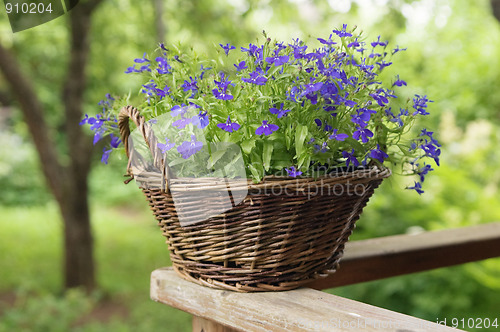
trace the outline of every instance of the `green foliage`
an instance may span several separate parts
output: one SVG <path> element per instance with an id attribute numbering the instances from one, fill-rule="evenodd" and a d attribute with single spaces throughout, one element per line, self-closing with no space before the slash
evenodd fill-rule
<path id="1" fill-rule="evenodd" d="M 0 144 L 2 147 L 0 150 L 0 183 L 2 190 L 0 197 L 0 205 L 34 205 L 46 203 L 50 198 L 46 188 L 44 180 L 38 169 L 39 165 L 38 160 L 32 145 L 28 144 L 21 136 L 8 131 L 0 131 Z"/>
<path id="2" fill-rule="evenodd" d="M 353 2 L 349 12 L 339 10 L 340 1 L 241 1 L 203 0 L 192 2 L 173 0 L 168 2 L 163 18 L 167 25 L 167 41 L 172 44 L 183 40 L 212 58 L 218 42 L 242 45 L 255 38 L 263 29 L 282 39 L 321 34 L 343 23 L 363 29 L 371 41 L 377 38 L 375 31 L 408 50 L 397 64 L 400 77 L 410 83 L 411 90 L 428 93 L 435 111 L 420 125 L 439 129 L 439 139 L 443 144 L 442 165 L 433 175 L 425 194 L 420 197 L 400 189 L 412 181 L 394 177 L 386 180 L 365 210 L 352 239 L 361 239 L 422 230 L 443 229 L 499 220 L 499 146 L 500 72 L 500 28 L 489 12 L 487 0 L 473 2 L 462 0 L 436 1 L 429 5 L 425 1 Z M 0 331 L 9 322 L 9 330 L 52 331 L 72 326 L 77 313 L 86 313 L 97 305 L 98 296 L 87 298 L 77 291 L 66 297 L 54 296 L 61 290 L 62 233 L 56 205 L 25 207 L 47 202 L 48 196 L 33 150 L 24 143 L 28 134 L 17 111 L 12 118 L 15 135 L 2 129 L 0 133 L 0 235 L 0 290 L 15 290 L 21 299 L 0 318 Z M 130 319 L 115 318 L 106 324 L 95 322 L 71 328 L 76 331 L 189 331 L 189 316 L 148 299 L 150 270 L 168 264 L 166 246 L 139 190 L 132 184 L 125 187 L 122 183 L 126 162 L 124 154 L 115 154 L 109 166 L 94 168 L 91 181 L 98 277 L 103 293 L 129 305 Z M 332 291 L 340 295 L 431 320 L 455 317 L 494 317 L 500 307 L 498 278 L 500 263 L 497 258 L 482 262 L 347 287 Z M 108 92 L 127 93 L 138 90 L 141 82 L 122 73 L 134 57 L 141 57 L 144 50 L 157 43 L 153 23 L 153 8 L 148 1 L 140 5 L 130 0 L 108 0 L 103 2 L 93 19 L 88 88 L 85 97 L 85 112 L 92 114 L 101 111 L 95 104 Z M 62 114 L 60 99 L 68 49 L 66 17 L 15 35 L 6 34 L 2 42 L 13 45 L 18 59 L 36 85 L 59 145 L 63 147 L 64 139 L 58 132 Z M 263 147 L 248 139 L 240 144 L 245 153 L 260 148 L 259 158 L 263 158 Z M 105 208 L 100 205 L 123 207 L 118 210 Z M 140 99 L 134 92 L 131 97 L 132 103 Z M 293 140 L 283 143 L 289 148 L 294 144 Z M 23 204 L 18 208 L 5 206 Z M 2 21 L 2 31 L 8 31 Z"/>

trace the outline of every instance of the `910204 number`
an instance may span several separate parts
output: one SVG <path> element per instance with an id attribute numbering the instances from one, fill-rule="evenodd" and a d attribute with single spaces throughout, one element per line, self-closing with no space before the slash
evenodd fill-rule
<path id="1" fill-rule="evenodd" d="M 24 14 L 33 14 L 48 13 L 52 13 L 52 8 L 51 3 L 46 4 L 42 3 L 20 3 L 22 4 L 17 3 L 13 4 L 6 1 L 5 7 L 8 14 L 12 13 L 17 14 L 21 13 Z"/>

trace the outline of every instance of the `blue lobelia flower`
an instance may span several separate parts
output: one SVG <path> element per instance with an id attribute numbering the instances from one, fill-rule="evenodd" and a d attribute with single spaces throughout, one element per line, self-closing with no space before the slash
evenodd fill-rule
<path id="1" fill-rule="evenodd" d="M 299 169 L 298 171 L 295 166 L 291 166 L 290 168 L 285 168 L 285 169 L 288 174 L 288 176 L 292 177 L 296 177 L 302 175 L 302 173 Z"/>
<path id="2" fill-rule="evenodd" d="M 347 137 L 348 139 L 348 135 L 344 133 L 338 133 L 338 129 L 334 129 L 333 132 L 333 134 L 328 137 L 331 140 L 344 141 Z"/>
<path id="3" fill-rule="evenodd" d="M 167 143 L 157 143 L 157 146 L 161 151 L 164 154 L 175 146 L 175 143 L 171 143 L 168 138 L 165 138 L 166 142 Z"/>
<path id="4" fill-rule="evenodd" d="M 389 157 L 387 153 L 385 151 L 381 150 L 379 144 L 377 144 L 377 148 L 370 151 L 370 154 L 369 154 L 372 159 L 375 159 L 382 163 L 383 163 L 385 159 Z"/>
<path id="5" fill-rule="evenodd" d="M 354 41 L 350 42 L 347 46 L 349 48 L 357 48 L 361 46 L 361 44 L 362 43 L 358 42 L 358 38 L 356 37 Z"/>
<path id="6" fill-rule="evenodd" d="M 150 60 L 146 59 L 147 52 L 146 54 L 146 52 L 144 53 L 142 58 L 138 58 L 133 61 L 136 63 L 143 63 L 150 62 Z"/>
<path id="7" fill-rule="evenodd" d="M 324 153 L 328 151 L 327 142 L 323 142 L 321 146 L 316 144 L 316 145 L 312 146 L 314 147 L 316 153 Z"/>
<path id="8" fill-rule="evenodd" d="M 265 120 L 262 121 L 262 126 L 258 127 L 255 132 L 256 135 L 260 135 L 264 134 L 265 135 L 269 135 L 278 130 L 279 128 L 279 126 L 274 124 L 267 124 L 269 123 Z"/>
<path id="9" fill-rule="evenodd" d="M 218 88 L 219 89 L 214 89 L 212 90 L 213 94 L 217 99 L 224 100 L 230 100 L 234 98 L 235 97 L 227 93 L 227 89 L 229 85 L 233 85 L 230 80 L 228 80 L 223 72 L 220 72 L 220 74 L 221 80 L 219 81 L 214 80 L 215 83 Z"/>
<path id="10" fill-rule="evenodd" d="M 267 78 L 261 75 L 261 71 L 260 73 L 257 69 L 249 74 L 250 76 L 250 78 L 242 78 L 242 82 L 243 81 L 247 83 L 250 83 L 258 85 L 265 85 L 267 81 Z"/>
<path id="11" fill-rule="evenodd" d="M 432 142 L 433 141 L 429 142 L 426 140 L 425 139 L 425 144 L 423 144 L 419 147 L 425 152 L 426 156 L 433 158 L 438 166 L 440 165 L 439 162 L 439 157 L 441 152 L 442 151 L 438 148 L 439 147 Z"/>
<path id="12" fill-rule="evenodd" d="M 392 50 L 392 54 L 394 55 L 396 53 L 402 51 L 406 51 L 407 49 L 408 48 L 404 48 L 402 49 L 398 47 L 400 46 L 396 46 L 396 48 Z"/>
<path id="13" fill-rule="evenodd" d="M 197 141 L 195 135 L 191 135 L 191 141 L 186 141 L 182 143 L 178 148 L 177 146 L 177 150 L 181 155 L 183 159 L 187 159 L 202 149 L 204 143 Z"/>
<path id="14" fill-rule="evenodd" d="M 396 80 L 393 84 L 392 86 L 399 86 L 399 87 L 403 86 L 407 86 L 407 83 L 403 80 L 400 79 L 399 75 L 397 75 Z"/>
<path id="15" fill-rule="evenodd" d="M 355 167 L 356 167 L 360 165 L 359 161 L 357 159 L 354 155 L 354 150 L 353 148 L 351 152 L 343 151 L 342 150 L 342 155 L 345 159 L 346 158 L 346 165 L 348 168 L 351 162 Z"/>
<path id="16" fill-rule="evenodd" d="M 184 129 L 188 124 L 192 123 L 192 122 L 191 118 L 184 118 L 184 116 L 181 116 L 181 119 L 177 120 L 172 123 L 173 126 L 179 129 Z"/>
<path id="17" fill-rule="evenodd" d="M 101 162 L 105 164 L 109 164 L 108 163 L 109 156 L 112 150 L 113 149 L 106 149 L 106 147 L 103 148 L 103 153 L 101 158 Z"/>
<path id="18" fill-rule="evenodd" d="M 430 100 L 429 100 L 426 95 L 424 96 L 415 95 L 415 98 L 413 98 L 413 107 L 416 111 L 412 114 L 415 115 L 419 114 L 424 115 L 426 115 L 431 114 L 426 111 L 427 106 L 428 107 L 427 103 L 430 102 L 434 102 Z"/>
<path id="19" fill-rule="evenodd" d="M 342 30 L 335 30 L 335 28 L 332 32 L 336 34 L 337 36 L 342 37 L 352 37 L 352 34 L 347 32 L 346 33 L 347 24 L 343 24 L 343 26 Z"/>
<path id="20" fill-rule="evenodd" d="M 230 116 L 228 116 L 227 120 L 225 123 L 221 123 L 217 124 L 217 127 L 227 132 L 231 132 L 236 131 L 240 128 L 240 125 L 238 123 L 232 122 L 231 123 Z"/>
<path id="21" fill-rule="evenodd" d="M 422 186 L 420 182 L 415 182 L 415 185 L 411 187 L 409 187 L 406 189 L 414 190 L 420 195 L 425 192 L 422 190 Z"/>
<path id="22" fill-rule="evenodd" d="M 200 69 L 202 73 L 200 75 L 200 80 L 202 80 L 204 76 L 205 72 L 213 68 L 209 67 L 204 67 L 203 64 L 201 64 L 201 68 Z"/>
<path id="23" fill-rule="evenodd" d="M 198 85 L 197 87 L 198 80 L 197 82 L 196 75 L 193 79 L 190 75 L 190 81 L 184 80 L 184 83 L 180 86 L 182 87 L 184 92 L 193 91 L 193 96 L 197 90 L 198 92 Z"/>
<path id="24" fill-rule="evenodd" d="M 384 60 L 380 61 L 382 62 L 376 62 L 377 65 L 379 65 L 379 70 L 383 70 L 384 68 L 389 66 L 392 65 L 392 62 L 387 62 Z"/>
<path id="25" fill-rule="evenodd" d="M 332 41 L 332 35 L 331 33 L 328 40 L 326 40 L 322 38 L 317 38 L 318 41 L 320 41 L 320 43 L 325 45 L 332 46 L 338 43 Z"/>
<path id="26" fill-rule="evenodd" d="M 423 183 L 425 179 L 425 177 L 429 172 L 435 170 L 433 169 L 432 169 L 431 165 L 425 165 L 417 171 L 418 176 L 419 174 L 420 180 Z"/>
<path id="27" fill-rule="evenodd" d="M 389 41 L 381 42 L 380 40 L 381 36 L 378 36 L 378 37 L 377 41 L 371 43 L 371 46 L 374 47 L 379 46 L 383 46 L 383 47 L 387 46 L 388 42 Z"/>
<path id="28" fill-rule="evenodd" d="M 121 143 L 121 139 L 113 134 L 110 134 L 111 142 L 110 140 L 110 145 L 111 147 L 116 149 Z"/>
<path id="29" fill-rule="evenodd" d="M 374 136 L 373 132 L 366 128 L 358 127 L 356 131 L 353 133 L 352 137 L 358 141 L 361 136 L 362 143 L 366 143 L 370 140 L 368 139 Z"/>
<path id="30" fill-rule="evenodd" d="M 280 66 L 288 62 L 289 60 L 289 56 L 286 55 L 282 56 L 275 55 L 275 56 L 266 58 L 266 62 L 269 63 L 273 64 L 275 66 Z"/>
<path id="31" fill-rule="evenodd" d="M 183 102 L 181 105 L 176 105 L 171 108 L 171 113 L 170 113 L 172 117 L 175 117 L 179 115 L 183 115 L 187 112 L 188 108 Z"/>
<path id="32" fill-rule="evenodd" d="M 235 68 L 236 68 L 237 72 L 239 72 L 243 70 L 248 68 L 245 61 L 241 61 L 238 65 L 234 64 Z"/>
<path id="33" fill-rule="evenodd" d="M 157 70 L 158 74 L 170 74 L 171 72 L 171 67 L 168 63 L 167 59 L 162 57 L 158 57 L 154 60 L 156 60 L 158 64 L 158 66 Z"/>
<path id="34" fill-rule="evenodd" d="M 227 45 L 219 44 L 222 48 L 224 51 L 226 55 L 227 57 L 228 55 L 231 49 L 232 50 L 236 48 L 236 47 L 229 44 L 229 43 L 225 44 Z"/>
<path id="35" fill-rule="evenodd" d="M 192 124 L 200 129 L 203 129 L 208 126 L 209 122 L 209 118 L 207 112 L 204 112 L 200 111 L 199 114 L 195 115 L 191 118 L 191 122 Z"/>
<path id="36" fill-rule="evenodd" d="M 288 115 L 286 114 L 291 111 L 289 110 L 285 110 L 283 109 L 284 105 L 282 102 L 280 105 L 280 109 L 274 108 L 270 108 L 270 112 L 273 114 L 277 114 L 278 116 L 276 117 L 280 118 Z"/>

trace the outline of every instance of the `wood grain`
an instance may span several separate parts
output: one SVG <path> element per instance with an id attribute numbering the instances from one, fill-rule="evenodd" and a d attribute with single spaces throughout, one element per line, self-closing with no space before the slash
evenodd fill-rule
<path id="1" fill-rule="evenodd" d="M 468 227 L 423 233 L 414 235 L 399 235 L 346 243 L 345 253 L 340 262 L 340 268 L 336 273 L 324 279 L 319 279 L 305 286 L 317 289 L 324 289 L 352 284 L 400 275 L 466 263 L 500 256 L 500 222 Z"/>
<path id="2" fill-rule="evenodd" d="M 151 279 L 151 299 L 185 311 L 193 315 L 239 331 L 253 331 L 257 332 L 272 331 L 282 332 L 295 331 L 378 331 L 382 330 L 387 331 L 458 331 L 448 327 L 416 318 L 311 289 L 305 288 L 282 292 L 242 293 L 208 288 L 185 280 L 176 275 L 172 268 L 164 268 L 153 271 Z M 220 326 L 214 325 L 214 330 L 204 329 L 204 332 L 223 331 Z"/>

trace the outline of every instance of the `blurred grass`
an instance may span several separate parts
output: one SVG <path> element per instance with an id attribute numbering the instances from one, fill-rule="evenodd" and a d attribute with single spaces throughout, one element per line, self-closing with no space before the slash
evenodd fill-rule
<path id="1" fill-rule="evenodd" d="M 114 208 L 99 206 L 92 209 L 98 282 L 100 286 L 100 291 L 88 297 L 77 290 L 61 295 L 62 276 L 61 265 L 62 259 L 61 224 L 56 207 L 52 204 L 21 209 L 13 207 L 0 207 L 3 222 L 0 223 L 0 230 L 2 237 L 0 248 L 2 267 L 2 276 L 0 280 L 0 293 L 15 292 L 17 296 L 14 308 L 5 308 L 4 314 L 0 319 L 0 331 L 152 331 L 160 329 L 164 331 L 190 331 L 190 316 L 178 310 L 156 303 L 149 299 L 149 276 L 151 271 L 160 267 L 170 265 L 166 244 L 152 216 L 144 203 L 144 209 L 129 207 Z M 128 309 L 129 315 L 126 319 L 118 317 L 105 324 L 96 322 L 74 327 L 74 322 L 98 306 L 99 300 L 110 298 Z"/>

